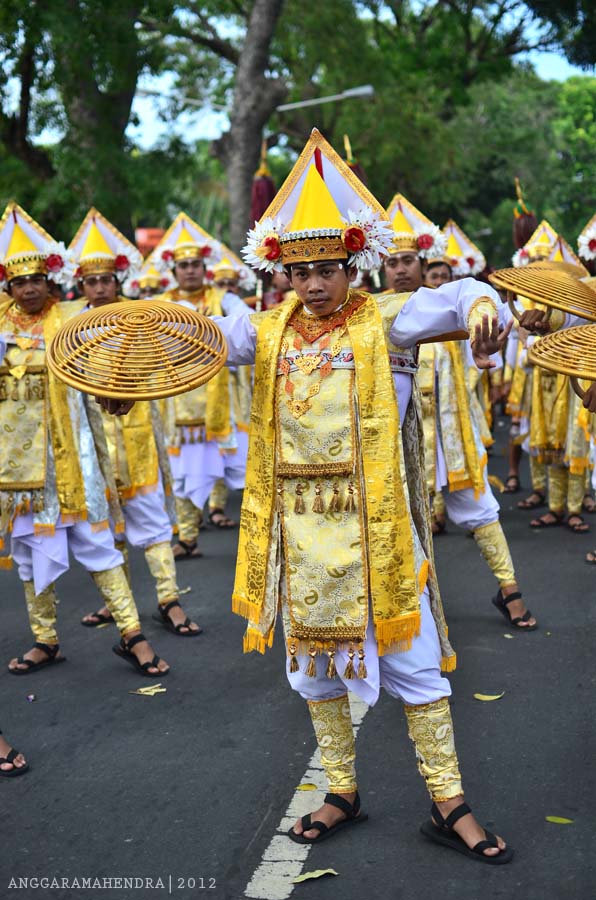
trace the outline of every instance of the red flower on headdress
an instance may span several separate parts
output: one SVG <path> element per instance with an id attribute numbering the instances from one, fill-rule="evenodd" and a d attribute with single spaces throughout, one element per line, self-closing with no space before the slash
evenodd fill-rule
<path id="1" fill-rule="evenodd" d="M 169 284 L 169 279 L 164 277 L 160 279 L 160 286 L 164 288 L 167 288 Z"/>
<path id="2" fill-rule="evenodd" d="M 64 260 L 60 255 L 56 254 L 49 254 L 46 260 L 46 267 L 49 273 L 57 273 L 63 268 L 64 264 Z"/>
<path id="3" fill-rule="evenodd" d="M 269 261 L 275 261 L 279 259 L 281 255 L 281 248 L 279 240 L 276 235 L 269 235 L 265 237 L 257 251 L 257 255 Z"/>
<path id="4" fill-rule="evenodd" d="M 214 274 L 212 270 L 208 269 L 207 269 L 205 273 L 205 276 L 207 280 L 213 280 Z"/>
<path id="5" fill-rule="evenodd" d="M 140 288 L 140 284 L 138 280 L 137 281 L 136 279 L 131 282 L 131 288 L 136 291 L 137 290 Z"/>
<path id="6" fill-rule="evenodd" d="M 596 238 L 592 238 L 588 243 L 588 247 L 590 251 L 591 252 L 596 252 Z"/>
<path id="7" fill-rule="evenodd" d="M 458 259 L 454 257 L 452 257 L 450 261 L 450 264 L 452 268 L 455 268 L 458 264 Z"/>
<path id="8" fill-rule="evenodd" d="M 474 269 L 473 268 L 475 264 L 475 260 L 473 257 L 469 257 L 465 259 L 470 269 Z"/>
<path id="9" fill-rule="evenodd" d="M 4 265 L 0 264 L 0 281 L 5 281 L 7 278 L 7 273 L 5 268 Z"/>
<path id="10" fill-rule="evenodd" d="M 208 245 L 206 245 L 202 247 L 200 251 L 202 258 L 205 258 L 210 256 L 212 252 L 212 248 Z"/>
<path id="11" fill-rule="evenodd" d="M 520 251 L 520 257 L 525 258 L 529 257 L 529 253 L 527 249 L 523 248 Z"/>
<path id="12" fill-rule="evenodd" d="M 116 256 L 115 263 L 115 269 L 118 271 L 124 271 L 129 268 L 130 262 L 127 256 L 122 254 Z"/>
<path id="13" fill-rule="evenodd" d="M 362 228 L 356 225 L 351 225 L 345 229 L 343 236 L 343 242 L 346 249 L 351 253 L 357 253 L 365 248 L 367 241 L 366 236 Z"/>
<path id="14" fill-rule="evenodd" d="M 428 234 L 423 234 L 418 236 L 417 241 L 417 245 L 420 250 L 427 250 L 431 248 L 434 242 L 432 235 Z"/>
<path id="15" fill-rule="evenodd" d="M 82 271 L 80 265 L 76 270 L 74 276 L 77 280 L 78 279 L 82 278 Z"/>
<path id="16" fill-rule="evenodd" d="M 174 256 L 173 251 L 169 250 L 164 250 L 161 255 L 162 260 L 165 262 L 170 262 L 172 261 Z"/>

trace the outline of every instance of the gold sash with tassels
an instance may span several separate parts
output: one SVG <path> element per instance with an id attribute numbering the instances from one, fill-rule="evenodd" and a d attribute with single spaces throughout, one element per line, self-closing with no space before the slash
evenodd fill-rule
<path id="1" fill-rule="evenodd" d="M 67 386 L 47 371 L 47 409 L 49 429 L 54 455 L 57 493 L 62 515 L 75 518 L 86 518 L 86 501 L 83 480 L 79 462 L 78 451 L 73 430 L 68 401 Z M 46 349 L 59 328 L 67 317 L 79 311 L 81 304 L 68 304 L 62 305 L 55 303 L 50 306 L 43 319 L 43 334 Z M 0 320 L 15 300 L 7 297 L 0 304 Z M 45 479 L 45 456 L 41 463 Z M 31 404 L 33 414 L 38 414 L 35 404 Z M 38 468 L 40 460 L 35 460 Z"/>
<path id="2" fill-rule="evenodd" d="M 183 426 L 205 428 L 205 440 L 225 440 L 232 432 L 231 419 L 230 374 L 227 368 L 223 367 L 207 384 L 174 398 L 176 425 Z M 194 295 L 182 293 L 179 297 L 175 291 L 169 292 L 156 299 L 168 299 L 172 300 L 183 299 L 193 304 L 198 312 L 208 315 L 222 315 L 221 299 L 223 295 L 221 291 L 213 287 L 209 287 Z"/>
<path id="3" fill-rule="evenodd" d="M 375 630 L 380 655 L 408 648 L 420 629 L 419 587 L 415 566 L 410 509 L 401 474 L 402 452 L 398 410 L 381 314 L 375 300 L 365 295 L 368 299 L 347 319 L 347 330 L 355 360 L 355 382 L 358 408 L 356 444 L 359 448 L 362 474 L 360 495 L 366 504 L 368 541 L 367 545 L 370 592 Z M 269 312 L 258 324 L 254 387 L 245 493 L 241 516 L 240 536 L 232 610 L 250 620 L 244 649 L 263 651 L 272 641 L 272 623 L 264 612 L 275 561 L 270 553 L 276 494 L 276 382 L 280 345 L 290 318 L 300 303 L 297 299 Z M 329 622 L 313 646 L 321 652 L 329 642 L 340 640 L 333 622 Z"/>
<path id="4" fill-rule="evenodd" d="M 460 343 L 451 341 L 443 345 L 449 353 L 451 364 L 462 444 L 463 456 L 465 463 L 461 471 L 448 471 L 449 491 L 455 491 L 467 488 L 472 488 L 476 499 L 485 491 L 484 474 L 484 467 L 486 463 L 486 454 L 480 459 L 472 423 L 471 412 L 461 347 Z M 442 418 L 441 404 L 439 404 L 440 414 Z"/>

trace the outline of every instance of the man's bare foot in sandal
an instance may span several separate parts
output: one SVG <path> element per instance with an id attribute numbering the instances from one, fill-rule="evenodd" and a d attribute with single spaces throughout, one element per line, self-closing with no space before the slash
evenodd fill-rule
<path id="1" fill-rule="evenodd" d="M 10 660 L 8 666 L 9 671 L 13 674 L 22 675 L 28 674 L 36 670 L 66 661 L 60 650 L 58 644 L 50 645 L 36 642 L 33 647 L 22 656 Z"/>
<path id="2" fill-rule="evenodd" d="M 146 677 L 166 676 L 170 670 L 169 664 L 157 655 L 145 637 L 141 632 L 134 632 L 124 637 L 112 648 L 114 653 L 129 662 L 139 673 Z"/>
<path id="3" fill-rule="evenodd" d="M 521 593 L 517 584 L 510 584 L 512 585 L 501 586 L 497 595 L 492 601 L 493 605 L 498 609 L 507 621 L 510 626 L 520 630 L 527 630 L 534 631 L 537 627 L 537 623 L 536 619 L 526 607 L 523 601 Z"/>
<path id="4" fill-rule="evenodd" d="M 198 549 L 197 542 L 187 542 L 179 538 L 176 544 L 173 545 L 172 550 L 175 561 L 178 560 L 192 558 L 199 558 L 203 557 L 203 553 Z"/>
<path id="5" fill-rule="evenodd" d="M 325 795 L 325 802 L 319 809 L 300 818 L 288 832 L 288 836 L 297 843 L 316 843 L 329 837 L 335 832 L 345 827 L 361 823 L 368 819 L 368 815 L 362 812 L 358 792 L 342 793 L 341 794 L 330 792 Z"/>
<path id="6" fill-rule="evenodd" d="M 546 498 L 544 493 L 534 489 L 531 494 L 526 498 L 517 502 L 517 508 L 521 510 L 532 510 L 543 506 Z"/>
<path id="7" fill-rule="evenodd" d="M 431 840 L 444 844 L 468 856 L 485 862 L 504 863 L 509 862 L 513 856 L 513 852 L 502 838 L 489 832 L 478 823 L 462 796 L 442 802 L 434 802 L 431 812 L 432 824 L 422 826 L 422 833 Z"/>
<path id="8" fill-rule="evenodd" d="M 0 776 L 11 777 L 21 774 L 28 770 L 29 766 L 23 754 L 13 749 L 0 733 Z"/>

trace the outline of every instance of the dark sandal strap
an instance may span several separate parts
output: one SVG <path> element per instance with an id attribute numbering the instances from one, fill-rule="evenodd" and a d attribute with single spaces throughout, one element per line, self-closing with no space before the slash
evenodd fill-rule
<path id="1" fill-rule="evenodd" d="M 167 618 L 167 614 L 172 608 L 177 606 L 180 607 L 180 602 L 176 599 L 171 601 L 164 605 L 159 605 L 159 610 L 161 614 L 164 618 Z"/>
<path id="2" fill-rule="evenodd" d="M 191 542 L 190 543 L 178 538 L 177 542 L 183 549 L 187 555 L 191 555 L 192 552 L 196 549 L 197 545 L 197 541 Z"/>
<path id="3" fill-rule="evenodd" d="M 522 598 L 522 592 L 516 591 L 506 596 L 501 592 L 501 601 L 506 607 L 510 603 L 514 601 Z"/>
<path id="4" fill-rule="evenodd" d="M 501 853 L 496 836 L 491 832 L 485 829 L 484 828 L 486 839 L 479 842 L 471 848 L 472 852 L 484 855 L 483 851 L 487 849 L 498 849 Z"/>
<path id="5" fill-rule="evenodd" d="M 520 622 L 527 622 L 533 616 L 529 609 L 521 616 L 516 617 L 511 620 L 511 625 L 516 625 Z"/>
<path id="6" fill-rule="evenodd" d="M 5 758 L 1 760 L 2 762 L 13 763 L 16 758 L 19 754 L 19 751 L 14 748 L 10 750 L 8 754 Z"/>
<path id="7" fill-rule="evenodd" d="M 139 634 L 133 637 L 129 640 L 127 640 L 123 637 L 121 640 L 121 644 L 124 650 L 129 650 L 133 647 L 139 643 L 147 640 L 145 636 L 141 632 Z"/>
<path id="8" fill-rule="evenodd" d="M 182 628 L 187 628 L 189 632 L 190 630 L 191 632 L 191 624 L 192 624 L 191 620 L 187 617 L 184 622 L 174 626 L 175 631 L 180 634 Z"/>
<path id="9" fill-rule="evenodd" d="M 35 642 L 33 646 L 39 649 L 46 653 L 49 658 L 54 658 L 58 652 L 59 648 L 59 644 L 49 645 L 45 643 L 39 642 Z"/>
<path id="10" fill-rule="evenodd" d="M 468 804 L 464 802 L 454 809 L 448 816 L 444 818 L 444 827 L 451 831 L 457 822 L 457 821 L 464 816 L 471 813 L 471 809 Z"/>
<path id="11" fill-rule="evenodd" d="M 319 837 L 323 834 L 329 830 L 329 827 L 324 823 L 320 821 L 311 821 L 307 828 L 303 829 L 307 831 L 313 829 L 318 829 L 319 833 L 318 837 Z M 317 840 L 318 838 L 316 838 L 313 840 Z"/>
<path id="12" fill-rule="evenodd" d="M 22 657 L 18 657 L 16 661 L 18 666 L 25 665 L 28 669 L 32 667 L 37 665 L 37 663 L 30 659 L 26 659 Z"/>
<path id="13" fill-rule="evenodd" d="M 324 802 L 337 808 L 344 812 L 348 819 L 356 816 L 359 811 L 360 805 L 360 799 L 357 792 L 353 805 L 344 798 L 334 793 L 327 793 L 325 797 Z"/>
<path id="14" fill-rule="evenodd" d="M 154 668 L 152 667 L 158 668 L 158 664 L 160 661 L 160 656 L 154 655 L 153 659 L 144 663 L 139 663 L 139 665 L 143 670 L 148 672 L 149 668 Z"/>

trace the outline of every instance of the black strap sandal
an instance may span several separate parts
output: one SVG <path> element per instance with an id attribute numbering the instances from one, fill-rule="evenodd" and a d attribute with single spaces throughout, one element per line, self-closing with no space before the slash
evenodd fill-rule
<path id="1" fill-rule="evenodd" d="M 582 515 L 575 513 L 571 513 L 568 517 L 565 523 L 566 527 L 574 533 L 579 534 L 584 534 L 590 532 L 590 525 L 585 520 Z M 576 521 L 572 523 L 571 519 Z"/>
<path id="2" fill-rule="evenodd" d="M 208 519 L 213 526 L 218 529 L 232 529 L 237 527 L 237 523 L 226 515 L 224 510 L 220 508 L 215 508 L 209 512 Z M 220 516 L 223 517 L 216 521 L 214 516 Z"/>
<path id="3" fill-rule="evenodd" d="M 13 765 L 13 769 L 9 770 L 2 770 L 0 767 L 0 777 L 16 777 L 23 774 L 29 770 L 29 764 L 25 763 L 25 765 L 18 767 L 15 765 L 14 761 L 19 754 L 19 751 L 12 748 L 6 757 L 0 757 L 0 766 L 5 763 L 9 763 Z"/>
<path id="4" fill-rule="evenodd" d="M 304 831 L 316 828 L 320 833 L 314 838 L 305 838 L 303 833 L 297 835 L 292 826 L 286 834 L 295 842 L 301 844 L 315 844 L 330 837 L 338 831 L 348 826 L 358 824 L 367 820 L 369 815 L 361 812 L 359 796 L 358 792 L 352 805 L 344 798 L 334 793 L 327 793 L 325 797 L 324 802 L 337 808 L 344 812 L 346 818 L 330 827 L 320 821 L 312 821 L 310 813 L 301 818 L 301 823 Z"/>
<path id="5" fill-rule="evenodd" d="M 485 839 L 478 842 L 474 847 L 470 848 L 460 836 L 452 828 L 460 818 L 471 813 L 470 807 L 464 802 L 454 809 L 445 819 L 435 803 L 432 804 L 431 811 L 432 820 L 421 825 L 420 831 L 427 839 L 451 848 L 477 861 L 492 865 L 502 865 L 508 863 L 512 860 L 514 853 L 510 847 L 500 850 L 498 854 L 492 855 L 485 855 L 484 850 L 491 848 L 499 848 L 496 836 L 484 828 Z"/>
<path id="6" fill-rule="evenodd" d="M 196 541 L 189 543 L 179 538 L 173 548 L 173 554 L 176 561 L 187 559 L 197 559 L 203 557 L 203 553 L 198 550 Z M 176 547 L 180 547 L 183 552 L 179 553 L 175 553 Z"/>
<path id="7" fill-rule="evenodd" d="M 92 618 L 97 620 L 95 621 L 85 621 L 83 618 L 80 623 L 85 627 L 94 628 L 104 624 L 109 624 L 115 621 L 114 620 L 110 612 L 107 616 L 100 611 L 97 611 L 90 614 L 87 618 Z"/>
<path id="8" fill-rule="evenodd" d="M 537 518 L 532 520 L 529 524 L 530 527 L 536 530 L 560 527 L 564 521 L 564 514 L 562 513 L 555 512 L 549 509 L 548 512 Z M 552 520 L 548 521 L 547 516 L 551 516 Z"/>
<path id="9" fill-rule="evenodd" d="M 521 510 L 533 510 L 544 505 L 546 500 L 546 496 L 544 492 L 540 490 L 533 490 L 531 494 L 526 498 L 517 502 L 517 508 Z"/>
<path id="10" fill-rule="evenodd" d="M 66 657 L 62 656 L 57 656 L 59 649 L 59 644 L 50 645 L 40 642 L 35 642 L 34 647 L 39 649 L 46 653 L 47 658 L 38 662 L 22 657 L 17 657 L 17 665 L 26 665 L 25 669 L 7 667 L 10 673 L 17 676 L 26 675 L 43 668 L 51 665 L 55 665 L 66 661 Z"/>
<path id="11" fill-rule="evenodd" d="M 528 622 L 532 615 L 531 611 L 528 609 L 522 616 L 512 617 L 508 608 L 508 604 L 523 597 L 520 591 L 516 591 L 505 597 L 500 588 L 498 594 L 492 600 L 493 605 L 498 609 L 507 621 L 510 626 L 515 628 L 520 631 L 526 631 L 531 632 L 537 629 L 537 624 L 531 625 L 520 625 L 519 622 Z"/>
<path id="12" fill-rule="evenodd" d="M 517 474 L 511 474 L 507 476 L 502 492 L 502 493 L 507 494 L 513 494 L 518 493 L 521 489 L 521 483 Z"/>
<path id="13" fill-rule="evenodd" d="M 182 624 L 175 625 L 168 615 L 169 610 L 176 606 L 182 608 L 178 600 L 174 600 L 163 606 L 158 606 L 158 612 L 151 615 L 152 619 L 167 628 L 169 631 L 182 637 L 195 637 L 203 633 L 203 629 L 199 627 L 197 630 L 191 630 L 192 622 L 187 616 Z M 187 631 L 182 631 L 183 628 L 187 628 Z"/>
<path id="14" fill-rule="evenodd" d="M 151 668 L 157 668 L 160 661 L 160 656 L 154 655 L 152 660 L 142 663 L 138 659 L 131 651 L 132 647 L 139 643 L 147 640 L 144 634 L 140 633 L 127 641 L 122 637 L 120 643 L 113 646 L 112 649 L 114 653 L 127 661 L 143 676 L 154 679 L 158 677 L 162 678 L 169 674 L 169 669 L 152 673 L 148 671 Z"/>

